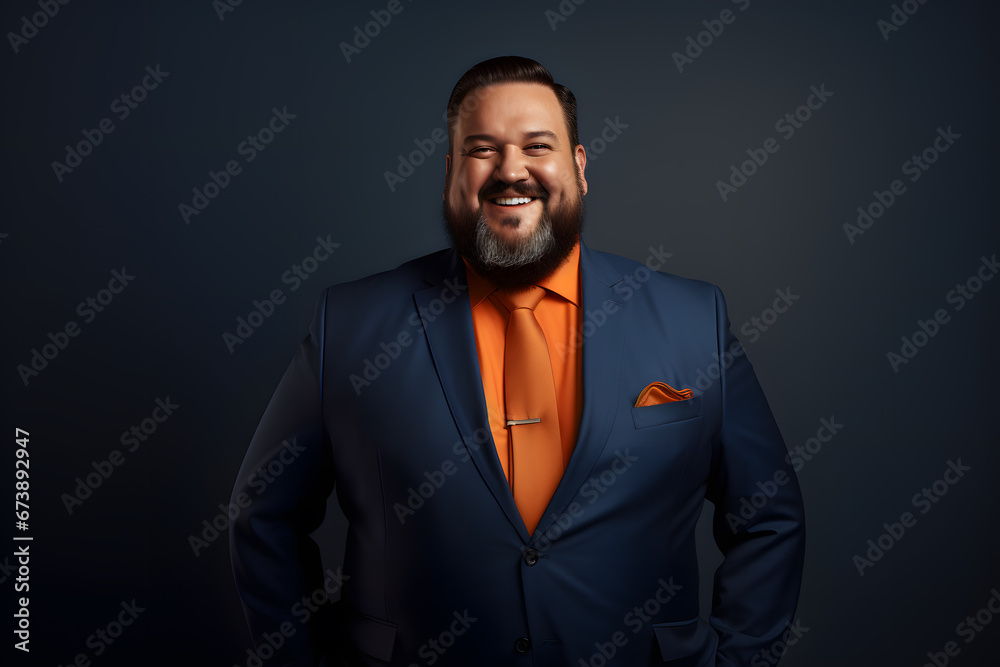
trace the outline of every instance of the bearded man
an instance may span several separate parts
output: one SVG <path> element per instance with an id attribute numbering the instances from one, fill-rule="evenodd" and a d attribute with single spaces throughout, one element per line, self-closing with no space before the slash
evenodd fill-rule
<path id="1" fill-rule="evenodd" d="M 588 248 L 580 238 L 586 182 L 586 152 L 578 140 L 576 97 L 535 60 L 504 56 L 480 63 L 462 75 L 449 100 L 444 215 L 453 246 L 366 279 L 328 288 L 319 300 L 310 329 L 273 396 L 247 453 L 232 498 L 252 500 L 231 526 L 233 570 L 254 640 L 282 654 L 272 662 L 294 665 L 748 665 L 790 631 L 802 573 L 804 529 L 801 495 L 781 437 L 750 364 L 732 333 L 720 289 Z M 714 505 L 714 537 L 725 559 L 716 574 L 709 619 L 699 618 L 699 575 L 694 531 L 706 499 Z M 341 571 L 323 571 L 317 546 L 309 536 L 322 522 L 327 498 L 334 490 L 349 525 Z M 294 446 L 297 457 L 259 493 L 250 488 L 255 474 Z M 766 502 L 746 506 L 766 486 Z M 339 591 L 339 604 L 320 605 Z"/>

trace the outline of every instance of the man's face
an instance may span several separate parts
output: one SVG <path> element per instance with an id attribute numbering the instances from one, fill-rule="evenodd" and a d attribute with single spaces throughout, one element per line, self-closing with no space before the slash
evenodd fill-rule
<path id="1" fill-rule="evenodd" d="M 538 83 L 496 84 L 468 93 L 454 128 L 452 153 L 447 156 L 444 207 L 448 230 L 460 252 L 479 273 L 501 287 L 518 287 L 536 282 L 560 265 L 576 242 L 582 218 L 582 198 L 588 189 L 583 174 L 586 160 L 583 146 L 571 146 L 563 110 L 553 91 Z"/>

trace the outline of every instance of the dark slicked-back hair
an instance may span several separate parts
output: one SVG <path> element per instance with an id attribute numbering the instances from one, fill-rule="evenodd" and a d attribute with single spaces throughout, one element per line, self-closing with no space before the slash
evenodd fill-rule
<path id="1" fill-rule="evenodd" d="M 577 103 L 574 94 L 566 87 L 555 82 L 550 72 L 539 63 L 531 59 L 517 56 L 502 56 L 481 62 L 469 69 L 458 81 L 450 96 L 447 109 L 447 120 L 449 135 L 449 142 L 453 142 L 455 125 L 460 115 L 475 109 L 479 102 L 473 98 L 463 109 L 463 102 L 470 93 L 491 85 L 510 83 L 534 83 L 546 86 L 554 92 L 563 110 L 572 148 L 579 144 L 577 118 Z"/>

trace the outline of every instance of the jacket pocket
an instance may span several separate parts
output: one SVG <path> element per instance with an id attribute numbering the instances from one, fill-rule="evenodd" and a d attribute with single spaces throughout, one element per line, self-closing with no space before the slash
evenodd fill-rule
<path id="1" fill-rule="evenodd" d="M 631 411 L 634 425 L 637 429 L 673 423 L 695 418 L 701 416 L 701 396 L 694 396 L 689 399 L 664 403 L 656 405 L 641 407 L 632 407 Z"/>
<path id="2" fill-rule="evenodd" d="M 674 667 L 704 667 L 714 663 L 718 641 L 718 636 L 708 623 L 697 616 L 694 620 L 656 624 L 652 626 L 664 664 Z"/>
<path id="3" fill-rule="evenodd" d="M 346 622 L 347 634 L 356 649 L 361 652 L 382 661 L 387 662 L 391 660 L 398 626 L 350 610 Z"/>

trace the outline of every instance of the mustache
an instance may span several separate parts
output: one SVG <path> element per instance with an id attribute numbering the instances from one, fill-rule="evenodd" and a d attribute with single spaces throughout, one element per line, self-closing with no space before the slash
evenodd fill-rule
<path id="1" fill-rule="evenodd" d="M 494 181 L 482 187 L 479 194 L 481 200 L 489 199 L 504 194 L 511 193 L 520 196 L 544 199 L 548 199 L 548 193 L 546 189 L 541 186 L 535 186 L 519 181 L 509 184 L 499 181 Z"/>

